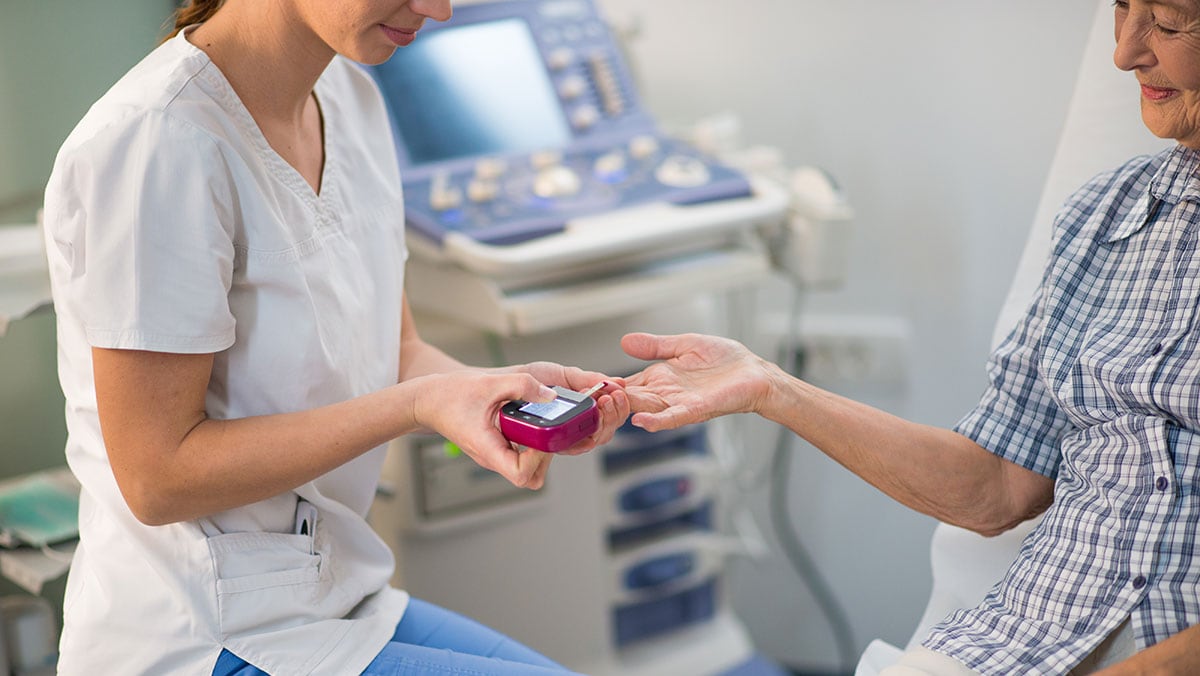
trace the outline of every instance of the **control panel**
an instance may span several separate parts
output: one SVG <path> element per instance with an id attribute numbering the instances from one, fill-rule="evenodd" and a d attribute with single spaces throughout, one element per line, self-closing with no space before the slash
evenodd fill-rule
<path id="1" fill-rule="evenodd" d="M 515 244 L 563 231 L 571 219 L 653 202 L 686 205 L 750 196 L 751 188 L 745 177 L 685 143 L 661 133 L 640 103 L 633 79 L 613 35 L 590 0 L 503 0 L 459 7 L 449 22 L 427 25 L 412 44 L 397 51 L 389 61 L 369 69 L 380 86 L 390 112 L 405 191 L 406 219 L 410 228 L 438 244 L 451 231 L 490 245 Z"/>

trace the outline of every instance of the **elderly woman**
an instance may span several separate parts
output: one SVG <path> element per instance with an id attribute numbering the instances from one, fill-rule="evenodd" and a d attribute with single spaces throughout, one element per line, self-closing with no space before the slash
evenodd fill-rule
<path id="1" fill-rule="evenodd" d="M 1005 577 L 977 607 L 954 612 L 884 674 L 1133 673 L 1200 673 L 1200 332 L 1197 321 L 1200 286 L 1200 92 L 1200 0 L 1115 2 L 1116 64 L 1140 81 L 1143 122 L 1158 136 L 1176 139 L 1179 145 L 1154 157 L 1140 157 L 1093 179 L 1070 199 L 1055 221 L 1052 254 L 1028 311 L 990 359 L 990 385 L 976 408 L 950 431 L 912 423 L 799 382 L 732 341 L 712 337 L 629 335 L 622 341 L 626 351 L 637 358 L 663 360 L 626 381 L 636 424 L 654 431 L 736 412 L 754 412 L 786 426 L 881 490 L 916 510 L 984 534 L 997 534 L 1041 512 L 1047 512 Z"/>

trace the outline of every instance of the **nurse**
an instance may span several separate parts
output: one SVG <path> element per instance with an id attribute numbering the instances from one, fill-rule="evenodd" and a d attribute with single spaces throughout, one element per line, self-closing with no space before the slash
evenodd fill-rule
<path id="1" fill-rule="evenodd" d="M 62 674 L 237 674 L 550 673 L 562 668 L 506 637 L 391 588 L 392 554 L 366 522 L 387 440 L 419 430 L 438 432 L 517 486 L 541 487 L 551 456 L 510 446 L 495 426 L 497 411 L 507 399 L 552 400 L 551 384 L 582 390 L 606 377 L 545 362 L 488 371 L 466 367 L 420 339 L 402 292 L 405 259 L 400 182 L 384 105 L 371 79 L 353 63 L 377 64 L 417 38 L 423 21 L 450 18 L 449 0 L 194 0 L 176 14 L 176 31 L 94 105 L 60 149 L 46 194 L 45 225 L 58 327 L 60 380 L 66 397 L 68 463 L 82 484 L 80 542 L 67 586 L 59 669 Z M 623 390 L 610 384 L 597 396 L 603 424 L 595 436 L 566 451 L 578 454 L 607 441 L 629 410 Z"/>

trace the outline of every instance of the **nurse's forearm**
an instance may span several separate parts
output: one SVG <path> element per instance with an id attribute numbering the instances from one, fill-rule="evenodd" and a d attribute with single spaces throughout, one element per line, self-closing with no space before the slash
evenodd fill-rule
<path id="1" fill-rule="evenodd" d="M 226 421 L 209 419 L 204 406 L 214 359 L 212 354 L 191 355 L 95 348 L 92 353 L 97 406 L 107 454 L 121 492 L 136 518 L 152 526 L 190 519 L 262 500 L 306 483 L 370 449 L 418 427 L 419 391 L 429 383 L 404 383 L 359 398 L 311 410 Z"/>
<path id="2" fill-rule="evenodd" d="M 404 342 L 401 349 L 400 370 L 398 377 L 398 382 L 402 382 L 430 374 L 443 373 L 465 369 L 470 367 L 448 355 L 438 348 L 415 337 Z"/>
<path id="3" fill-rule="evenodd" d="M 772 365 L 766 377 L 771 381 L 771 395 L 766 397 L 760 415 L 786 426 L 885 493 L 915 510 L 987 535 L 997 534 L 1042 511 L 1052 498 L 1052 481 L 1001 459 L 961 435 L 950 430 L 914 423 L 815 387 L 790 376 Z"/>
<path id="4" fill-rule="evenodd" d="M 398 383 L 414 378 L 436 373 L 444 373 L 463 369 L 468 367 L 436 347 L 424 341 L 419 335 L 406 294 L 402 304 L 401 338 Z"/>
<path id="5" fill-rule="evenodd" d="M 418 428 L 413 412 L 414 386 L 402 384 L 351 400 L 306 411 L 225 421 L 203 418 L 192 427 L 173 449 L 162 445 L 137 449 L 115 448 L 109 443 L 109 454 L 125 500 L 139 520 L 152 526 L 188 520 L 262 500 L 307 483 L 389 440 Z M 137 467 L 120 467 L 121 460 L 137 462 Z"/>

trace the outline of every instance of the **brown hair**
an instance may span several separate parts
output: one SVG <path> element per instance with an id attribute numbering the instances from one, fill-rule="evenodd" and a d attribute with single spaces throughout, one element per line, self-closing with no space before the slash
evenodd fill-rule
<path id="1" fill-rule="evenodd" d="M 202 23 L 212 17 L 223 4 L 225 0 L 189 0 L 184 4 L 180 5 L 165 25 L 170 27 L 173 19 L 173 27 L 166 29 L 169 31 L 163 41 L 169 40 L 179 33 L 182 29 L 190 25 Z"/>

